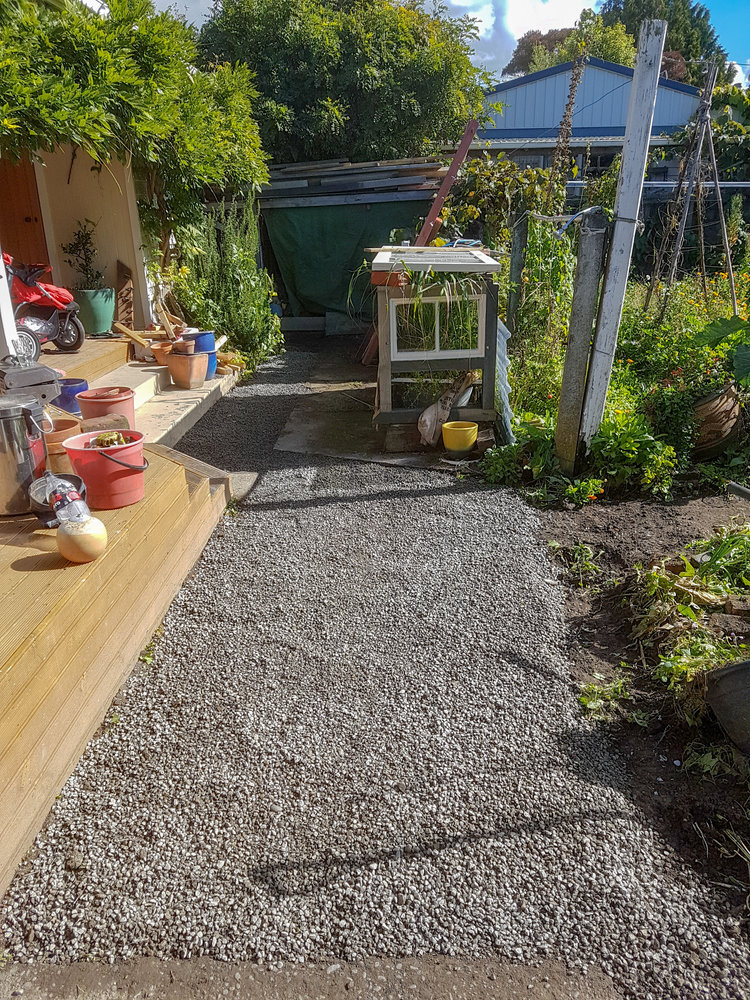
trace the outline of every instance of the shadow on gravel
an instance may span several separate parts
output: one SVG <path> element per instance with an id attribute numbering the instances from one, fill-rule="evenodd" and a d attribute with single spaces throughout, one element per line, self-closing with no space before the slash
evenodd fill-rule
<path id="1" fill-rule="evenodd" d="M 243 393 L 242 386 L 218 401 L 193 428 L 188 431 L 176 446 L 181 451 L 228 472 L 242 472 L 266 470 L 277 464 L 274 449 L 275 442 L 285 424 L 289 414 L 305 394 L 268 395 Z"/>
<path id="2" fill-rule="evenodd" d="M 466 845 L 480 844 L 520 835 L 532 835 L 569 825 L 573 828 L 570 835 L 576 834 L 576 828 L 584 822 L 610 821 L 632 815 L 630 811 L 616 810 L 603 810 L 566 813 L 552 813 L 533 819 L 496 824 L 489 829 L 439 838 L 377 851 L 362 855 L 339 858 L 324 851 L 324 857 L 318 860 L 284 861 L 250 870 L 248 877 L 278 897 L 301 895 L 316 892 L 336 881 L 343 873 L 360 871 L 378 863 L 410 861 L 436 856 L 442 852 Z"/>
<path id="3" fill-rule="evenodd" d="M 302 500 L 256 501 L 250 500 L 247 506 L 257 511 L 278 511 L 300 509 L 309 509 L 355 503 L 413 499 L 425 499 L 446 496 L 457 497 L 463 494 L 485 492 L 491 489 L 484 484 L 457 484 L 452 478 L 447 486 L 433 486 L 417 489 L 370 490 L 364 493 L 354 493 L 342 496 L 315 496 Z M 327 465 L 337 460 L 329 459 L 325 462 L 312 462 L 313 456 L 304 456 L 306 465 L 314 464 Z"/>

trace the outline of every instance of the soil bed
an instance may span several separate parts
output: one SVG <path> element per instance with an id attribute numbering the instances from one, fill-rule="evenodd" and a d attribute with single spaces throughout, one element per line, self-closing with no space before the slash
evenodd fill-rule
<path id="1" fill-rule="evenodd" d="M 730 826 L 746 840 L 750 840 L 750 824 L 746 811 L 749 787 L 731 776 L 708 779 L 683 767 L 684 748 L 699 736 L 704 743 L 725 742 L 719 726 L 712 721 L 699 730 L 688 726 L 676 713 L 663 685 L 653 682 L 640 664 L 641 651 L 632 638 L 629 610 L 623 599 L 635 565 L 675 555 L 694 539 L 709 538 L 715 528 L 734 519 L 750 520 L 750 503 L 732 498 L 709 496 L 680 501 L 670 505 L 640 500 L 594 505 L 582 509 L 549 511 L 542 515 L 541 536 L 566 548 L 583 542 L 594 551 L 593 561 L 600 569 L 592 586 L 581 586 L 572 576 L 567 579 L 566 614 L 570 640 L 569 654 L 574 682 L 582 686 L 593 681 L 603 685 L 622 675 L 624 663 L 636 669 L 625 672 L 633 699 L 632 708 L 647 706 L 655 715 L 645 727 L 626 720 L 624 711 L 615 722 L 601 722 L 627 759 L 632 798 L 689 865 L 723 889 L 737 916 L 747 917 L 745 902 L 748 868 L 740 859 L 723 855 L 719 844 L 727 845 L 720 832 Z"/>

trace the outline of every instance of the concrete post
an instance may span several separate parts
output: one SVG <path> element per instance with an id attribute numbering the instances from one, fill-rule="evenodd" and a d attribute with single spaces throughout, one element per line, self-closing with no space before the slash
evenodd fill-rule
<path id="1" fill-rule="evenodd" d="M 506 310 L 505 325 L 512 337 L 516 335 L 516 316 L 521 299 L 523 271 L 528 241 L 528 215 L 521 203 L 511 217 L 512 233 L 512 239 L 509 276 L 509 287 Z"/>

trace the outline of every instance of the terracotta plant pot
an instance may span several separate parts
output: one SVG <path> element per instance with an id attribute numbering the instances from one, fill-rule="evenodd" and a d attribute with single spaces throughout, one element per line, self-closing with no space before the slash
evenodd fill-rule
<path id="1" fill-rule="evenodd" d="M 172 352 L 174 346 L 172 342 L 167 341 L 158 343 L 152 342 L 151 345 L 151 351 L 154 356 L 156 363 L 161 366 L 167 365 L 166 364 L 167 355 Z"/>
<path id="2" fill-rule="evenodd" d="M 208 366 L 208 355 L 204 353 L 200 354 L 181 354 L 174 351 L 167 355 L 166 363 L 172 380 L 177 387 L 183 389 L 193 389 L 202 386 L 205 380 Z"/>
<path id="3" fill-rule="evenodd" d="M 195 353 L 195 341 L 192 339 L 187 340 L 179 339 L 172 343 L 173 353 L 182 354 L 191 354 Z"/>
<path id="4" fill-rule="evenodd" d="M 64 440 L 78 433 L 80 425 L 78 419 L 61 417 L 53 419 L 53 430 L 44 433 L 44 438 L 47 450 L 47 469 L 56 473 L 74 473 L 73 466 L 62 444 Z"/>
<path id="5" fill-rule="evenodd" d="M 701 462 L 721 454 L 736 437 L 740 429 L 741 409 L 736 383 L 732 382 L 720 390 L 697 402 L 693 408 L 699 431 L 694 450 L 694 457 Z"/>

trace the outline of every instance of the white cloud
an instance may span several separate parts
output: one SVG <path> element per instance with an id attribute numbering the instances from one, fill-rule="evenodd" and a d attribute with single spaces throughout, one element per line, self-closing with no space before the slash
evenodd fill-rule
<path id="1" fill-rule="evenodd" d="M 478 23 L 480 38 L 486 38 L 491 36 L 495 25 L 496 15 L 496 9 L 500 6 L 497 0 L 464 0 L 452 0 L 448 6 L 454 9 L 454 13 L 467 14 L 475 19 Z"/>
<path id="2" fill-rule="evenodd" d="M 741 64 L 735 63 L 731 63 L 735 70 L 735 74 L 733 83 L 739 86 L 746 87 L 750 84 L 750 61 Z"/>
<path id="3" fill-rule="evenodd" d="M 573 27 L 585 5 L 581 0 L 524 0 L 520 3 L 515 0 L 505 0 L 504 4 L 498 1 L 498 7 L 507 6 L 504 19 L 509 32 L 516 40 L 528 31 L 534 29 L 544 32 L 553 28 Z"/>

